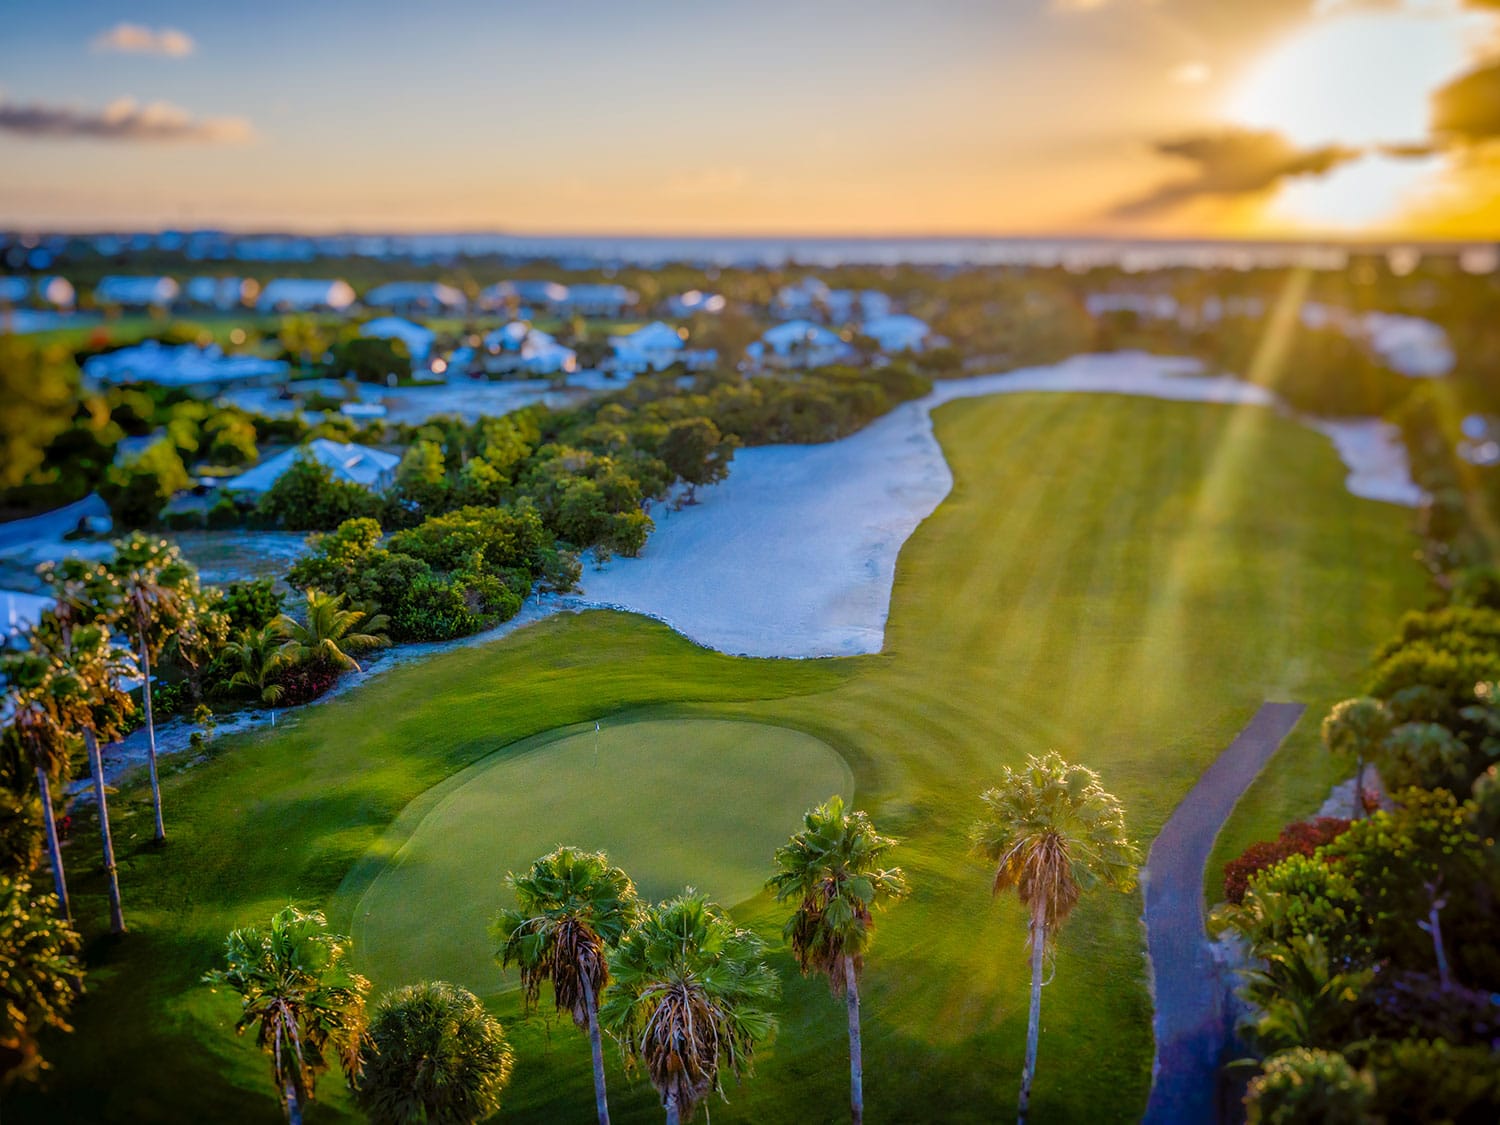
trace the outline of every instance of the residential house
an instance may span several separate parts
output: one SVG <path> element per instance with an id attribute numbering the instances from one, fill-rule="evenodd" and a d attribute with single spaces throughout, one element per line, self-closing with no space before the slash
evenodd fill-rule
<path id="1" fill-rule="evenodd" d="M 286 362 L 253 355 L 227 355 L 216 345 L 201 347 L 194 345 L 168 346 L 149 339 L 141 344 L 90 357 L 83 366 L 84 380 L 94 386 L 141 383 L 184 389 L 197 396 L 208 396 L 231 388 L 272 385 L 288 377 L 290 368 Z"/>
<path id="2" fill-rule="evenodd" d="M 635 292 L 617 284 L 580 284 L 569 287 L 566 302 L 567 311 L 581 316 L 611 319 L 620 319 L 636 302 L 639 296 Z"/>
<path id="3" fill-rule="evenodd" d="M 350 285 L 342 280 L 283 278 L 267 282 L 260 292 L 257 305 L 261 311 L 277 312 L 343 311 L 355 302 L 356 294 Z"/>
<path id="4" fill-rule="evenodd" d="M 722 313 L 727 306 L 727 299 L 721 294 L 709 293 L 694 289 L 668 298 L 664 305 L 667 315 L 676 318 L 686 318 L 700 313 L 709 314 Z"/>
<path id="5" fill-rule="evenodd" d="M 397 311 L 431 313 L 463 311 L 468 306 L 464 294 L 454 287 L 437 282 L 423 281 L 406 281 L 384 284 L 371 290 L 363 297 L 363 304 L 371 308 L 383 308 Z"/>
<path id="6" fill-rule="evenodd" d="M 483 340 L 483 368 L 493 375 L 519 372 L 535 375 L 571 374 L 579 368 L 575 351 L 560 344 L 549 334 L 533 328 L 525 322 L 514 321 L 486 335 Z"/>
<path id="7" fill-rule="evenodd" d="M 747 353 L 752 363 L 757 366 L 810 369 L 854 360 L 856 353 L 850 344 L 826 327 L 801 319 L 781 323 L 767 330 L 759 340 L 748 346 Z"/>
<path id="8" fill-rule="evenodd" d="M 180 296 L 180 288 L 177 282 L 169 277 L 110 275 L 101 278 L 94 289 L 94 299 L 97 304 L 139 308 L 171 305 Z"/>
<path id="9" fill-rule="evenodd" d="M 226 480 L 222 486 L 225 490 L 246 495 L 266 493 L 298 460 L 310 459 L 328 468 L 333 479 L 355 484 L 372 491 L 382 491 L 393 483 L 396 469 L 401 459 L 399 455 L 352 443 L 342 443 L 327 439 L 316 439 L 303 445 L 283 452 L 258 464 L 235 477 Z"/>
<path id="10" fill-rule="evenodd" d="M 863 335 L 874 340 L 884 354 L 915 353 L 923 352 L 931 341 L 932 333 L 928 324 L 919 318 L 905 314 L 893 314 L 864 321 L 860 330 Z"/>
<path id="11" fill-rule="evenodd" d="M 424 364 L 430 356 L 436 335 L 432 330 L 408 320 L 393 316 L 386 316 L 369 321 L 358 327 L 359 336 L 401 340 L 414 364 Z"/>
<path id="12" fill-rule="evenodd" d="M 232 277 L 198 276 L 188 280 L 184 290 L 185 299 L 194 304 L 224 310 L 240 308 L 253 299 L 259 288 L 256 282 L 242 278 Z"/>

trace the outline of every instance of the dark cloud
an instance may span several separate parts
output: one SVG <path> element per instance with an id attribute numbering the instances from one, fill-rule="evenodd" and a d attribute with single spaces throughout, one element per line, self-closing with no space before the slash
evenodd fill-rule
<path id="1" fill-rule="evenodd" d="M 0 131 L 35 138 L 92 139 L 145 142 L 230 143 L 247 140 L 251 134 L 249 122 L 239 118 L 194 118 L 184 111 L 166 103 L 140 104 L 130 99 L 121 99 L 100 110 L 88 110 L 65 106 L 0 102 Z"/>
<path id="2" fill-rule="evenodd" d="M 1323 174 L 1359 155 L 1358 150 L 1335 146 L 1299 150 L 1277 132 L 1229 129 L 1215 133 L 1195 135 L 1156 143 L 1155 149 L 1159 154 L 1179 158 L 1196 166 L 1194 174 L 1166 182 L 1144 195 L 1118 204 L 1111 212 L 1116 217 L 1141 217 L 1163 212 L 1198 197 L 1246 195 L 1265 191 L 1286 178 Z"/>
<path id="3" fill-rule="evenodd" d="M 1492 62 L 1464 75 L 1438 90 L 1432 97 L 1432 130 L 1438 137 L 1455 142 L 1474 142 L 1500 138 L 1500 62 Z M 1500 0 L 1495 0 L 1494 6 L 1500 7 Z"/>

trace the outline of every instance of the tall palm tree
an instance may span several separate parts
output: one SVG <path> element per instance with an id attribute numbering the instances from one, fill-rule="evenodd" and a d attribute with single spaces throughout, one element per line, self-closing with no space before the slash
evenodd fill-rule
<path id="1" fill-rule="evenodd" d="M 321 912 L 304 913 L 290 905 L 273 915 L 267 928 L 234 929 L 226 939 L 226 968 L 207 972 L 202 980 L 215 988 L 230 988 L 242 998 L 242 1012 L 235 1026 L 237 1035 L 255 1025 L 257 1045 L 270 1056 L 273 1081 L 290 1125 L 300 1125 L 304 1105 L 314 1097 L 317 1078 L 337 1060 L 351 1085 L 357 1080 L 367 1039 L 365 1003 L 369 982 L 346 968 L 349 938 L 328 932 L 326 919 Z"/>
<path id="2" fill-rule="evenodd" d="M 604 1125 L 609 1119 L 598 1012 L 601 995 L 610 979 L 606 951 L 615 947 L 640 914 L 641 906 L 632 882 L 623 870 L 610 864 L 605 853 L 562 847 L 535 861 L 526 874 L 509 873 L 506 880 L 516 896 L 517 907 L 501 911 L 490 931 L 501 947 L 497 957 L 504 968 L 516 963 L 520 969 L 526 1008 L 535 1007 L 543 984 L 550 980 L 556 1010 L 570 1012 L 576 1027 L 587 1030 L 591 1047 L 598 1119 Z"/>
<path id="3" fill-rule="evenodd" d="M 1037 1056 L 1044 954 L 1084 891 L 1100 884 L 1123 891 L 1133 890 L 1140 851 L 1126 837 L 1123 809 L 1118 799 L 1105 791 L 1096 772 L 1068 764 L 1054 751 L 1040 757 L 1030 756 L 1024 769 L 1005 768 L 999 785 L 982 793 L 983 814 L 970 831 L 975 850 L 996 866 L 991 891 L 996 895 L 1013 888 L 1030 914 L 1031 992 L 1025 1064 L 1020 1089 L 1018 1121 L 1025 1123 Z"/>
<path id="4" fill-rule="evenodd" d="M 515 1059 L 502 1028 L 471 992 L 444 982 L 426 982 L 402 988 L 380 999 L 370 1023 L 370 1046 L 356 1090 L 356 1100 L 374 1125 L 466 1125 L 491 1116 L 499 1110 L 501 1094 L 509 1080 Z"/>
<path id="5" fill-rule="evenodd" d="M 1325 748 L 1331 752 L 1352 758 L 1356 765 L 1353 801 L 1355 819 L 1361 819 L 1364 813 L 1363 781 L 1367 762 L 1378 754 L 1395 725 L 1390 712 L 1382 701 L 1367 696 L 1342 701 L 1332 708 L 1321 725 L 1321 737 Z"/>
<path id="6" fill-rule="evenodd" d="M 258 630 L 244 629 L 237 639 L 229 642 L 224 649 L 224 654 L 234 662 L 235 668 L 228 682 L 231 686 L 249 688 L 264 703 L 275 704 L 283 695 L 283 688 L 274 679 L 290 660 L 284 651 L 285 636 L 273 627 L 269 626 Z"/>
<path id="7" fill-rule="evenodd" d="M 75 736 L 64 726 L 62 668 L 50 655 L 29 650 L 0 656 L 0 677 L 7 686 L 0 712 L 6 715 L 6 737 L 13 740 L 35 773 L 43 821 L 43 829 L 59 916 L 71 921 L 70 904 L 57 829 L 52 785 L 64 782 L 71 776 Z"/>
<path id="8" fill-rule="evenodd" d="M 152 693 L 152 665 L 172 636 L 194 628 L 198 603 L 197 576 L 178 548 L 164 540 L 138 532 L 127 539 L 116 541 L 114 558 L 105 565 L 119 587 L 121 607 L 120 622 L 132 634 L 143 681 L 142 691 L 148 748 L 148 769 L 153 802 L 155 842 L 164 842 L 165 832 L 158 772 Z"/>
<path id="9" fill-rule="evenodd" d="M 45 650 L 52 645 L 50 653 L 61 669 L 55 693 L 65 728 L 81 733 L 91 767 L 110 910 L 111 932 L 117 935 L 126 932 L 110 823 L 100 741 L 113 742 L 123 735 L 123 724 L 135 707 L 122 683 L 136 671 L 128 653 L 114 646 L 104 625 L 67 626 L 48 610 L 32 635 L 33 648 Z"/>
<path id="10" fill-rule="evenodd" d="M 344 670 L 359 670 L 360 666 L 351 654 L 386 647 L 390 642 L 384 631 L 388 625 L 388 618 L 382 614 L 371 615 L 360 609 L 343 609 L 344 595 L 328 595 L 311 588 L 306 593 L 304 624 L 283 613 L 277 620 L 277 626 L 287 638 L 284 651 L 294 663 L 317 663 Z"/>
<path id="11" fill-rule="evenodd" d="M 778 901 L 796 900 L 796 908 L 783 931 L 805 973 L 814 972 L 825 974 L 835 995 L 845 996 L 850 1047 L 851 1119 L 857 1125 L 863 1120 L 862 1051 L 858 978 L 873 935 L 875 907 L 907 894 L 907 881 L 901 869 L 881 867 L 883 859 L 898 841 L 877 834 L 866 812 L 845 813 L 842 798 L 835 796 L 806 814 L 803 828 L 775 853 L 777 872 L 768 882 Z"/>
<path id="12" fill-rule="evenodd" d="M 773 1034 L 777 1023 L 768 1007 L 779 994 L 779 980 L 763 959 L 764 943 L 751 931 L 737 928 L 728 916 L 691 887 L 679 897 L 651 908 L 608 956 L 614 983 L 600 1010 L 601 1024 L 617 1038 L 630 1065 L 642 1065 L 661 1098 L 668 1125 L 691 1120 L 698 1104 L 716 1089 L 722 1094 L 721 1073 L 726 1069 L 737 1077 L 750 1073 L 755 1047 Z"/>

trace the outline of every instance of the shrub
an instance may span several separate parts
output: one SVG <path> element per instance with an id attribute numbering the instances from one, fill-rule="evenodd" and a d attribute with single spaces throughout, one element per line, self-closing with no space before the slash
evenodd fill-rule
<path id="1" fill-rule="evenodd" d="M 106 472 L 99 490 L 117 524 L 122 527 L 144 527 L 154 522 L 161 510 L 176 493 L 189 487 L 193 482 L 171 440 L 162 439 L 149 446 L 138 456 L 122 465 L 113 465 Z"/>
<path id="2" fill-rule="evenodd" d="M 1295 1048 L 1275 1055 L 1266 1061 L 1263 1073 L 1251 1081 L 1245 1100 L 1249 1125 L 1302 1125 L 1307 1122 L 1318 1122 L 1324 1125 L 1360 1125 L 1368 1119 L 1368 1108 L 1374 1099 L 1375 1085 L 1368 1072 L 1358 1071 L 1338 1052 Z"/>
<path id="3" fill-rule="evenodd" d="M 1336 965 L 1363 963 L 1369 955 L 1369 920 L 1364 911 L 1363 890 L 1345 871 L 1320 857 L 1293 854 L 1251 878 L 1242 902 L 1216 913 L 1215 922 L 1224 922 L 1241 934 L 1258 953 L 1288 946 L 1294 938 L 1318 938 Z"/>
<path id="4" fill-rule="evenodd" d="M 380 507 L 379 499 L 361 486 L 348 481 L 335 480 L 327 467 L 309 457 L 299 457 L 263 496 L 258 507 L 259 514 L 267 523 L 291 530 L 325 530 L 334 528 L 346 520 L 377 515 Z"/>
<path id="5" fill-rule="evenodd" d="M 1493 1049 L 1487 1046 L 1456 1046 L 1441 1040 L 1418 1039 L 1393 1043 L 1376 1041 L 1370 1048 L 1364 1061 L 1375 1080 L 1376 1096 L 1369 1109 L 1389 1122 L 1419 1122 L 1490 1123 L 1500 1119 L 1500 1071 Z"/>
<path id="6" fill-rule="evenodd" d="M 270 577 L 248 581 L 232 581 L 225 589 L 221 609 L 228 615 L 230 632 L 236 634 L 246 630 L 259 630 L 270 624 L 281 612 L 281 598 L 275 589 L 275 582 Z"/>
<path id="7" fill-rule="evenodd" d="M 1284 827 L 1275 841 L 1253 843 L 1246 851 L 1226 865 L 1224 875 L 1224 890 L 1226 901 L 1235 904 L 1242 903 L 1252 877 L 1292 855 L 1312 856 L 1318 848 L 1334 840 L 1349 827 L 1350 820 L 1331 817 L 1320 817 L 1311 821 L 1295 822 Z"/>
<path id="8" fill-rule="evenodd" d="M 275 682 L 283 689 L 278 704 L 283 707 L 292 706 L 308 702 L 321 696 L 333 687 L 338 678 L 338 671 L 319 664 L 309 663 L 291 667 L 279 674 Z"/>

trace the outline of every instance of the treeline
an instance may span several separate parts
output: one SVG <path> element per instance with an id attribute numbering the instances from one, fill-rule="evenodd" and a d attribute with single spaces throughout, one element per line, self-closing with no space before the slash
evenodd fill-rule
<path id="1" fill-rule="evenodd" d="M 1261 1063 L 1247 1096 L 1251 1122 L 1492 1121 L 1500 1117 L 1500 953 L 1494 940 L 1500 917 L 1500 593 L 1492 573 L 1473 572 L 1452 583 L 1457 595 L 1446 606 L 1406 615 L 1396 635 L 1376 653 L 1366 694 L 1333 707 L 1322 724 L 1323 745 L 1355 766 L 1354 794 L 1345 817 L 1287 826 L 1276 841 L 1255 845 L 1226 868 L 1226 906 L 1215 913 L 1215 926 L 1238 934 L 1255 960 L 1239 992 L 1250 1011 L 1243 1028 Z M 1392 794 L 1388 804 L 1364 784 L 1371 765 Z"/>

